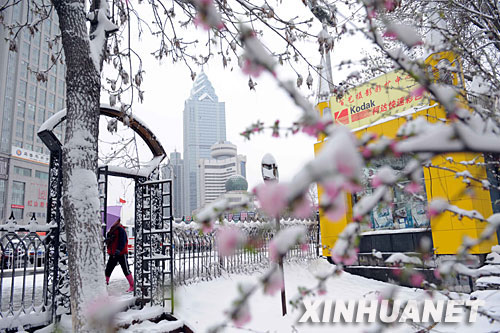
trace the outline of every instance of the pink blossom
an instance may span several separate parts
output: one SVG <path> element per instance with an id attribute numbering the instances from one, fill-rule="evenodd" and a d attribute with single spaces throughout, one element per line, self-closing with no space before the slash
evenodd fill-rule
<path id="1" fill-rule="evenodd" d="M 385 37 L 389 39 L 393 40 L 397 39 L 397 34 L 395 32 L 388 30 L 385 33 L 384 31 L 383 37 Z"/>
<path id="2" fill-rule="evenodd" d="M 301 201 L 294 206 L 293 215 L 298 218 L 304 219 L 310 216 L 312 212 L 312 205 L 310 201 L 307 197 L 303 197 Z"/>
<path id="3" fill-rule="evenodd" d="M 429 203 L 428 206 L 427 213 L 430 218 L 435 217 L 439 215 L 448 208 L 443 205 L 447 203 L 445 202 L 441 203 L 441 199 L 435 199 L 435 200 Z"/>
<path id="4" fill-rule="evenodd" d="M 347 177 L 352 177 L 354 173 L 354 169 L 351 165 L 341 158 L 338 158 L 337 161 L 337 168 L 338 172 Z"/>
<path id="5" fill-rule="evenodd" d="M 281 255 L 278 250 L 277 246 L 274 240 L 271 240 L 269 244 L 269 257 L 271 261 L 276 262 L 278 261 Z"/>
<path id="6" fill-rule="evenodd" d="M 342 255 L 336 254 L 334 251 L 331 255 L 332 258 L 335 263 L 343 263 L 343 264 L 348 266 L 354 264 L 357 260 L 357 252 L 360 250 L 356 248 L 348 250 L 346 254 Z"/>
<path id="7" fill-rule="evenodd" d="M 270 216 L 275 217 L 286 207 L 287 203 L 286 194 L 288 187 L 281 183 L 273 182 L 260 185 L 256 188 L 256 197 L 259 202 L 261 207 L 264 212 Z"/>
<path id="8" fill-rule="evenodd" d="M 209 28 L 214 28 L 220 30 L 224 30 L 225 26 L 221 19 L 221 17 L 219 13 L 213 4 L 213 0 L 199 0 L 196 4 L 198 13 L 194 20 L 194 23 L 196 27 L 201 25 L 205 31 L 211 29 Z"/>
<path id="9" fill-rule="evenodd" d="M 320 288 L 318 291 L 318 295 L 326 295 L 327 291 L 323 288 Z"/>
<path id="10" fill-rule="evenodd" d="M 329 220 L 332 221 L 336 222 L 340 220 L 344 215 L 346 210 L 345 204 L 343 198 L 341 198 L 341 203 L 337 205 L 334 205 L 324 212 Z"/>
<path id="11" fill-rule="evenodd" d="M 114 298 L 106 294 L 104 295 L 100 295 L 88 303 L 85 309 L 85 315 L 87 319 L 93 322 L 106 322 L 115 314 L 112 309 L 113 309 L 113 303 L 115 302 Z"/>
<path id="12" fill-rule="evenodd" d="M 302 243 L 300 246 L 302 252 L 307 252 L 309 249 L 309 245 L 305 243 Z"/>
<path id="13" fill-rule="evenodd" d="M 243 73 L 244 73 L 253 77 L 259 77 L 265 68 L 263 66 L 251 61 L 250 59 L 245 59 L 244 65 L 243 65 L 242 69 Z"/>
<path id="14" fill-rule="evenodd" d="M 212 221 L 208 221 L 210 222 L 203 222 L 202 225 L 202 232 L 205 234 L 212 232 L 214 227 L 214 222 Z"/>
<path id="15" fill-rule="evenodd" d="M 280 136 L 279 132 L 277 131 L 273 131 L 272 136 L 273 137 L 279 138 Z"/>
<path id="16" fill-rule="evenodd" d="M 233 254 L 237 246 L 240 244 L 243 237 L 239 229 L 234 227 L 224 227 L 219 229 L 217 233 L 217 247 L 221 256 L 228 256 Z"/>
<path id="17" fill-rule="evenodd" d="M 194 19 L 194 24 L 196 27 L 200 26 L 205 30 L 209 30 L 210 28 L 210 26 L 204 22 L 200 14 L 198 14 Z"/>
<path id="18" fill-rule="evenodd" d="M 342 188 L 346 191 L 352 194 L 361 191 L 362 189 L 361 185 L 351 181 L 347 181 L 342 184 Z"/>
<path id="19" fill-rule="evenodd" d="M 352 255 L 345 257 L 343 261 L 345 265 L 350 266 L 348 265 L 353 265 L 357 260 L 357 253 L 353 253 Z"/>
<path id="20" fill-rule="evenodd" d="M 365 158 L 370 158 L 372 155 L 372 150 L 368 149 L 370 148 L 364 147 L 362 151 L 362 156 Z"/>
<path id="21" fill-rule="evenodd" d="M 327 182 L 329 183 L 324 183 L 323 186 L 325 190 L 325 192 L 330 199 L 334 199 L 335 198 L 339 195 L 340 191 L 340 187 L 334 182 Z"/>
<path id="22" fill-rule="evenodd" d="M 389 147 L 394 155 L 394 156 L 399 157 L 403 154 L 397 149 L 397 143 L 394 141 L 392 141 L 389 145 Z"/>
<path id="23" fill-rule="evenodd" d="M 420 287 L 422 284 L 424 280 L 424 277 L 422 273 L 417 273 L 419 272 L 412 274 L 410 278 L 410 284 L 415 287 Z"/>
<path id="24" fill-rule="evenodd" d="M 248 305 L 247 304 L 243 304 L 233 316 L 232 319 L 236 327 L 241 328 L 251 320 L 251 316 Z"/>
<path id="25" fill-rule="evenodd" d="M 334 262 L 337 263 L 341 263 L 343 260 L 343 256 L 340 255 L 335 253 L 331 253 L 331 257 Z"/>
<path id="26" fill-rule="evenodd" d="M 410 96 L 414 97 L 418 96 L 422 96 L 426 89 L 425 87 L 420 85 L 420 86 L 410 92 Z"/>
<path id="27" fill-rule="evenodd" d="M 433 272 L 434 276 L 438 279 L 442 279 L 442 277 L 439 269 L 437 268 L 435 268 Z"/>
<path id="28" fill-rule="evenodd" d="M 393 0 L 385 0 L 384 6 L 385 4 L 385 9 L 388 11 L 392 11 L 395 7 L 395 1 Z"/>
<path id="29" fill-rule="evenodd" d="M 275 291 L 280 291 L 284 289 L 284 283 L 281 269 L 277 268 L 271 274 L 265 283 L 264 288 L 264 293 L 272 296 L 277 292 Z"/>
<path id="30" fill-rule="evenodd" d="M 400 277 L 403 271 L 400 267 L 396 267 L 396 268 L 392 270 L 392 274 L 397 277 Z"/>
<path id="31" fill-rule="evenodd" d="M 325 130 L 325 125 L 323 122 L 319 121 L 314 124 L 310 125 L 304 125 L 302 131 L 305 133 L 311 136 L 315 137 L 321 132 Z"/>
<path id="32" fill-rule="evenodd" d="M 439 215 L 440 215 L 441 212 L 437 210 L 430 208 L 429 208 L 427 213 L 430 218 L 435 217 Z"/>
<path id="33" fill-rule="evenodd" d="M 368 11 L 368 18 L 371 19 L 376 18 L 377 14 L 378 13 L 374 10 L 376 9 L 372 9 Z"/>
<path id="34" fill-rule="evenodd" d="M 363 216 L 361 215 L 355 215 L 357 216 L 353 216 L 353 221 L 356 222 L 361 222 L 363 220 Z"/>
<path id="35" fill-rule="evenodd" d="M 371 183 L 372 187 L 376 188 L 382 185 L 383 183 L 381 179 L 378 175 L 376 175 L 371 179 Z"/>
<path id="36" fill-rule="evenodd" d="M 416 182 L 410 182 L 409 184 L 405 186 L 404 190 L 409 193 L 414 194 L 418 193 L 422 191 L 422 188 L 420 184 Z"/>

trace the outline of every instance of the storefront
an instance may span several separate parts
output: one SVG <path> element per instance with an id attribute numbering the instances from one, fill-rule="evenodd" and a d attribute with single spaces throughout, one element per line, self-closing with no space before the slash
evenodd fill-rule
<path id="1" fill-rule="evenodd" d="M 379 204 L 372 210 L 363 226 L 362 238 L 359 245 L 360 253 L 370 254 L 373 249 L 383 252 L 417 252 L 422 237 L 428 237 L 437 255 L 455 254 L 465 236 L 476 239 L 486 226 L 485 222 L 458 216 L 448 212 L 430 218 L 427 212 L 427 203 L 436 198 L 443 198 L 451 204 L 466 210 L 475 210 L 485 217 L 497 211 L 495 201 L 500 197 L 497 192 L 486 190 L 479 184 L 469 183 L 452 171 L 467 171 L 473 178 L 488 179 L 494 184 L 494 171 L 483 162 L 493 157 L 477 153 L 450 153 L 436 156 L 430 160 L 435 167 L 422 167 L 422 186 L 419 195 L 424 200 L 418 200 L 403 190 L 406 184 L 401 182 L 392 188 L 393 200 L 392 204 Z M 407 75 L 394 71 L 371 80 L 346 92 L 342 99 L 332 98 L 328 101 L 321 102 L 316 106 L 320 113 L 330 112 L 336 123 L 349 127 L 358 138 L 368 133 L 395 139 L 399 127 L 410 118 L 424 117 L 429 122 L 445 121 L 446 117 L 444 109 L 422 93 L 418 93 L 417 84 Z M 362 182 L 363 190 L 354 195 L 345 195 L 347 212 L 339 221 L 330 221 L 320 210 L 320 219 L 323 248 L 323 255 L 328 256 L 340 233 L 348 223 L 352 222 L 352 206 L 364 195 L 369 194 L 373 191 L 370 180 L 380 167 L 387 165 L 401 172 L 410 156 L 399 156 L 373 160 L 364 168 Z M 432 66 L 434 78 L 462 87 L 461 66 L 451 53 L 432 54 L 425 62 Z M 497 237 L 472 248 L 471 254 L 480 254 L 489 253 L 492 245 L 498 244 Z M 315 145 L 315 152 L 319 151 L 324 141 L 329 138 L 320 137 Z M 318 195 L 321 199 L 322 190 L 320 186 Z"/>

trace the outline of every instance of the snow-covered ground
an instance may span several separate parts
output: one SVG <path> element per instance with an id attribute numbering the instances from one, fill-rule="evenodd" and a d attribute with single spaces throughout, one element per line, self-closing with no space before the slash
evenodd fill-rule
<path id="1" fill-rule="evenodd" d="M 121 327 L 120 333 L 133 332 L 165 332 L 180 327 L 185 324 L 196 332 L 204 332 L 225 319 L 224 313 L 238 294 L 237 287 L 239 283 L 256 283 L 264 272 L 255 272 L 251 274 L 229 274 L 210 281 L 199 282 L 177 287 L 174 316 L 179 320 L 174 322 L 165 320 L 155 323 L 147 320 L 169 310 L 158 307 L 147 307 L 142 310 L 129 309 L 116 315 L 115 324 Z M 225 332 L 312 332 L 374 332 L 377 324 L 299 323 L 298 319 L 304 314 L 304 307 L 292 308 L 288 303 L 288 316 L 281 316 L 281 305 L 279 292 L 272 296 L 266 295 L 260 290 L 250 298 L 251 321 L 242 328 L 236 328 L 232 322 L 226 328 Z M 342 272 L 342 275 L 328 279 L 326 285 L 327 294 L 320 296 L 312 296 L 310 300 L 324 299 L 349 300 L 378 299 L 381 293 L 387 292 L 393 285 Z M 313 287 L 318 282 L 314 276 L 334 268 L 322 258 L 308 261 L 285 263 L 285 278 L 287 300 L 298 295 L 298 287 Z M 470 324 L 460 323 L 456 324 L 440 323 L 432 327 L 431 331 L 436 333 L 495 332 L 500 331 L 500 323 L 489 323 L 489 319 L 479 316 L 477 322 Z M 118 267 L 113 273 L 108 288 L 108 294 L 121 302 L 128 303 L 133 302 L 133 295 L 124 293 L 129 285 Z M 492 313 L 500 313 L 500 291 L 476 291 L 472 295 L 487 302 L 485 308 Z M 420 289 L 401 287 L 397 287 L 396 298 L 402 300 L 420 300 L 429 299 L 429 294 Z M 383 332 L 418 332 L 422 327 L 412 325 L 408 322 L 395 325 L 388 328 Z M 70 317 L 64 316 L 59 327 L 64 332 L 71 332 Z M 455 298 L 469 299 L 469 295 L 452 294 Z M 53 331 L 53 325 L 38 332 L 46 333 Z M 437 295 L 434 299 L 447 299 L 441 295 Z M 323 314 L 319 312 L 319 319 Z M 135 324 L 131 323 L 140 320 Z"/>
<path id="2" fill-rule="evenodd" d="M 178 287 L 176 291 L 176 301 L 175 316 L 196 332 L 205 332 L 211 327 L 223 321 L 225 311 L 237 295 L 237 284 L 243 282 L 254 283 L 262 273 L 255 273 L 251 275 L 233 274 L 209 281 Z M 368 328 L 375 328 L 375 324 L 297 323 L 304 312 L 303 308 L 295 309 L 288 306 L 288 315 L 282 318 L 281 311 L 280 295 L 269 296 L 260 291 L 251 297 L 250 306 L 252 320 L 241 329 L 237 328 L 231 323 L 224 332 L 316 332 L 366 332 Z M 340 276 L 327 280 L 327 294 L 319 297 L 326 299 L 357 300 L 378 298 L 379 293 L 390 288 L 390 284 L 369 279 L 343 272 Z M 318 259 L 307 262 L 285 264 L 285 278 L 287 299 L 297 295 L 299 286 L 312 287 L 316 285 L 315 275 L 333 267 L 322 259 Z M 451 332 L 455 333 L 468 332 L 495 332 L 500 330 L 500 323 L 490 324 L 486 318 L 480 316 L 476 323 L 470 324 L 460 323 L 456 324 L 448 323 L 440 323 L 433 327 L 432 332 Z M 422 289 L 399 287 L 396 298 L 403 300 L 421 300 L 430 298 Z M 390 332 L 416 332 L 423 327 L 410 326 L 410 322 L 395 325 L 386 330 Z M 489 309 L 500 306 L 499 292 L 489 292 L 486 299 L 486 305 Z M 437 298 L 446 299 L 441 294 Z M 468 299 L 468 294 L 462 296 Z"/>

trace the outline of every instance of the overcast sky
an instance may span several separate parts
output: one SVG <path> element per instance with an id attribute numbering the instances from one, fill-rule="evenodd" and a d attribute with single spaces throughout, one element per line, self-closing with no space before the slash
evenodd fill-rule
<path id="1" fill-rule="evenodd" d="M 267 153 L 273 154 L 277 160 L 281 182 L 289 182 L 305 163 L 314 157 L 313 150 L 315 139 L 302 133 L 286 138 L 272 138 L 270 131 L 256 136 L 249 141 L 239 135 L 245 128 L 259 119 L 270 126 L 277 118 L 283 126 L 291 125 L 300 116 L 301 112 L 278 86 L 273 78 L 265 73 L 255 79 L 257 83 L 256 90 L 250 90 L 248 86 L 248 76 L 244 74 L 234 61 L 224 70 L 221 60 L 215 56 L 204 69 L 218 96 L 226 105 L 226 138 L 237 146 L 239 154 L 247 155 L 247 180 L 251 189 L 262 182 L 260 164 L 262 156 Z M 140 117 L 157 136 L 168 154 L 176 150 L 183 153 L 183 116 L 184 102 L 188 98 L 193 84 L 189 70 L 184 64 L 172 64 L 170 60 L 159 62 L 150 55 L 157 45 L 154 39 L 146 37 L 141 40 L 139 50 L 143 58 L 145 71 L 143 87 L 145 91 L 144 104 L 134 103 L 133 113 Z M 357 38 L 342 39 L 336 46 L 331 58 L 334 64 L 347 59 L 361 58 L 361 47 L 368 45 Z M 132 208 L 133 187 L 125 186 L 126 182 L 114 180 L 111 184 L 108 205 L 112 205 L 121 197 L 125 197 Z M 312 64 L 319 64 L 320 56 L 317 51 L 318 45 L 312 42 L 308 44 L 302 44 L 302 51 Z M 293 15 L 312 16 L 300 1 L 292 1 L 289 9 Z M 296 74 L 291 68 L 284 66 L 278 69 L 278 77 L 296 80 Z M 338 82 L 345 78 L 347 71 L 340 73 L 334 70 L 334 81 Z M 318 78 L 314 75 L 314 90 L 305 89 L 305 82 L 302 91 L 308 96 L 316 90 Z M 305 79 L 308 73 L 306 67 L 296 67 Z M 310 33 L 317 34 L 321 27 L 317 24 L 311 29 Z M 270 44 L 274 42 L 273 38 L 263 41 Z"/>

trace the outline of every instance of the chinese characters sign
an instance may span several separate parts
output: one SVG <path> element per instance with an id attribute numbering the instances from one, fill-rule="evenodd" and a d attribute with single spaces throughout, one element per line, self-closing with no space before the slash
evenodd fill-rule
<path id="1" fill-rule="evenodd" d="M 330 103 L 333 117 L 336 123 L 342 124 L 354 129 L 371 124 L 389 115 L 394 115 L 415 107 L 428 105 L 429 103 L 426 97 L 417 89 L 419 86 L 408 74 L 401 71 L 395 71 L 382 75 L 361 85 L 348 90 L 342 98 L 332 97 Z"/>
<path id="2" fill-rule="evenodd" d="M 13 146 L 12 147 L 11 155 L 17 158 L 36 162 L 47 165 L 49 164 L 50 157 L 51 156 L 40 153 L 25 149 Z"/>

